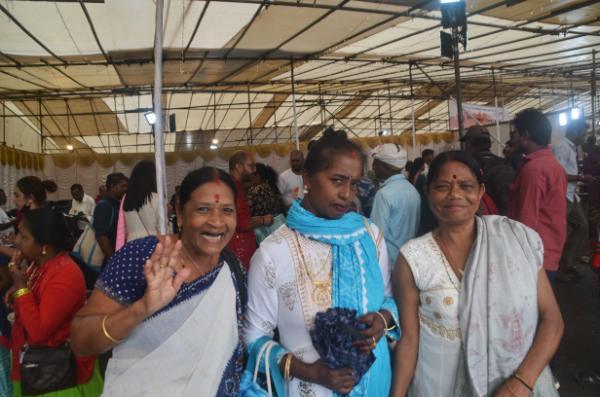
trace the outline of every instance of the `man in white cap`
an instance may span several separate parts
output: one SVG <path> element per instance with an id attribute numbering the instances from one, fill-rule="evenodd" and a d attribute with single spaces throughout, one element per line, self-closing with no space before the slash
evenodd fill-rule
<path id="1" fill-rule="evenodd" d="M 407 241 L 415 237 L 419 227 L 421 198 L 417 190 L 406 178 L 402 173 L 407 161 L 407 152 L 398 145 L 389 143 L 378 146 L 373 153 L 373 170 L 378 178 L 384 181 L 375 196 L 370 219 L 383 231 L 387 246 L 390 266 L 394 269 L 399 250 Z"/>

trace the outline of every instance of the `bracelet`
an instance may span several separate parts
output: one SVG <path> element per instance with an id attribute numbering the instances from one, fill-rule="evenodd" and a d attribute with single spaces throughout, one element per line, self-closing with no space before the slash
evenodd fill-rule
<path id="1" fill-rule="evenodd" d="M 515 373 L 511 376 L 522 384 L 531 392 L 533 392 L 533 387 L 531 387 L 516 371 Z"/>
<path id="2" fill-rule="evenodd" d="M 24 287 L 26 288 L 21 288 L 17 290 L 13 293 L 13 298 L 16 299 L 31 292 L 29 289 L 29 288 Z"/>
<path id="3" fill-rule="evenodd" d="M 385 334 L 386 336 L 388 332 L 393 330 L 396 328 L 396 324 L 392 324 L 394 325 L 392 327 L 388 327 L 388 325 L 387 320 L 386 320 L 384 315 L 379 311 L 375 312 L 377 314 L 383 319 L 385 328 Z"/>
<path id="4" fill-rule="evenodd" d="M 106 321 L 109 315 L 110 314 L 107 314 L 103 317 L 101 327 L 102 327 L 102 331 L 107 339 L 114 343 L 115 344 L 122 342 L 122 339 L 116 339 L 109 334 L 106 328 Z"/>
<path id="5" fill-rule="evenodd" d="M 387 334 L 388 328 L 387 320 L 386 320 L 384 315 L 381 312 L 377 311 L 375 313 L 380 316 L 384 323 L 384 326 L 385 334 Z"/>
<path id="6" fill-rule="evenodd" d="M 285 358 L 286 360 L 284 364 L 284 379 L 289 381 L 290 380 L 292 379 L 290 372 L 292 359 L 292 354 L 290 353 L 288 353 Z"/>

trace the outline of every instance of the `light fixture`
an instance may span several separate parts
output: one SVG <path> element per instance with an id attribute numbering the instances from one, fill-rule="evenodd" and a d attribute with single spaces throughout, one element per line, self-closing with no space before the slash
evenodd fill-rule
<path id="1" fill-rule="evenodd" d="M 462 0 L 441 0 L 441 2 L 440 0 L 441 4 L 452 3 L 457 2 Z"/>
<path id="2" fill-rule="evenodd" d="M 217 145 L 219 142 L 219 140 L 215 138 L 213 140 L 212 138 L 212 143 L 213 145 Z"/>
<path id="3" fill-rule="evenodd" d="M 567 114 L 564 112 L 559 114 L 559 125 L 562 126 L 566 126 L 567 124 Z"/>
<path id="4" fill-rule="evenodd" d="M 67 143 L 66 148 L 68 151 L 72 151 L 74 150 L 74 146 L 72 144 L 68 144 Z"/>
<path id="5" fill-rule="evenodd" d="M 574 108 L 572 109 L 571 110 L 571 118 L 572 120 L 576 120 L 579 119 L 580 115 L 580 109 L 578 108 Z"/>
<path id="6" fill-rule="evenodd" d="M 215 150 L 219 147 L 215 144 L 212 144 L 208 147 L 212 150 Z"/>
<path id="7" fill-rule="evenodd" d="M 151 111 L 149 112 L 144 113 L 144 116 L 149 124 L 152 125 L 154 125 L 156 121 L 156 116 L 154 112 Z"/>

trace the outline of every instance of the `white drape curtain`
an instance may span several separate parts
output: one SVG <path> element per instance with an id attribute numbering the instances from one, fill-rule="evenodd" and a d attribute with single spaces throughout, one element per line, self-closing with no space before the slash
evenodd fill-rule
<path id="1" fill-rule="evenodd" d="M 0 165 L 0 188 L 4 189 L 7 197 L 7 204 L 2 208 L 7 209 L 14 208 L 13 197 L 15 187 L 18 180 L 23 177 L 30 175 L 34 175 L 43 178 L 43 173 L 39 170 L 37 171 L 29 169 L 22 168 L 18 169 L 15 165 Z"/>

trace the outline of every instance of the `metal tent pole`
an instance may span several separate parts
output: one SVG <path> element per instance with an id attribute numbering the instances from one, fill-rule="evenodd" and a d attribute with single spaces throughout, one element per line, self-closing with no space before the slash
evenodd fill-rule
<path id="1" fill-rule="evenodd" d="M 414 97 L 413 83 L 412 70 L 412 61 L 409 65 L 409 80 L 410 86 L 411 104 L 411 108 L 412 130 L 412 140 L 413 154 L 413 158 L 416 158 L 417 154 L 416 143 L 416 129 L 415 120 Z"/>
<path id="2" fill-rule="evenodd" d="M 291 92 L 292 98 L 293 120 L 293 128 L 295 137 L 296 149 L 298 150 L 300 149 L 299 140 L 299 136 L 297 120 L 296 106 L 295 93 L 294 67 L 294 62 L 292 59 L 291 64 Z"/>
<path id="3" fill-rule="evenodd" d="M 153 109 L 156 119 L 154 126 L 155 158 L 156 167 L 157 189 L 159 204 L 159 234 L 164 235 L 167 231 L 167 225 L 165 199 L 166 190 L 165 163 L 163 133 L 162 94 L 163 49 L 163 0 L 156 0 L 156 13 L 155 32 L 154 55 L 155 68 L 154 75 L 154 92 Z"/>
<path id="4" fill-rule="evenodd" d="M 495 154 L 499 155 L 502 153 L 502 149 L 504 145 L 501 141 L 500 127 L 499 122 L 499 114 L 498 99 L 496 86 L 495 71 L 493 66 L 492 69 L 492 75 L 493 81 L 494 97 L 496 117 L 496 139 L 499 144 L 498 147 L 499 148 L 497 153 Z"/>
<path id="5" fill-rule="evenodd" d="M 456 100 L 458 116 L 459 132 L 459 136 L 461 139 L 464 135 L 464 124 L 462 106 L 461 84 L 460 75 L 459 48 L 459 35 L 457 27 L 452 27 L 452 42 L 453 48 L 455 76 L 456 94 Z"/>
<path id="6" fill-rule="evenodd" d="M 596 50 L 592 50 L 592 65 L 591 88 L 591 97 L 592 129 L 592 133 L 595 138 L 596 134 L 596 102 Z"/>

